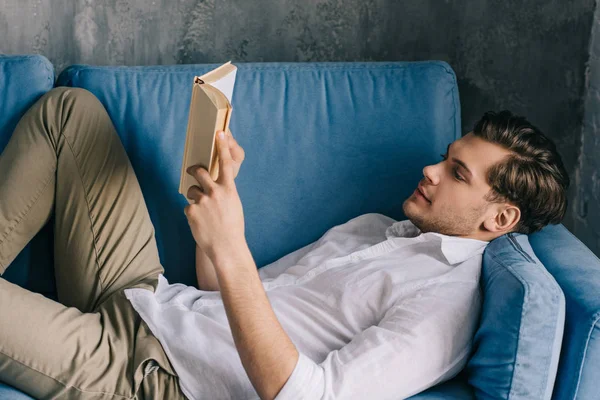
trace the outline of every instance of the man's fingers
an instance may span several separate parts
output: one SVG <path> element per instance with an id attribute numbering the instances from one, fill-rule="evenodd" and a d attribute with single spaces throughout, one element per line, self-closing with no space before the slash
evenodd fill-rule
<path id="1" fill-rule="evenodd" d="M 206 169 L 197 165 L 195 165 L 188 168 L 187 172 L 194 177 L 199 184 L 203 191 L 203 193 L 208 194 L 212 192 L 215 183 L 210 175 Z"/>
<path id="2" fill-rule="evenodd" d="M 230 152 L 233 159 L 235 161 L 240 164 L 245 158 L 245 152 L 242 147 L 238 144 L 237 140 L 234 138 L 230 130 L 228 128 L 227 133 L 229 142 Z"/>
<path id="3" fill-rule="evenodd" d="M 200 187 L 194 185 L 189 188 L 186 197 L 192 200 L 197 204 L 199 201 L 203 193 Z"/>
<path id="4" fill-rule="evenodd" d="M 229 136 L 225 135 L 221 138 L 219 133 L 223 131 L 219 131 L 218 135 L 219 165 L 219 176 L 217 180 L 222 183 L 233 181 L 233 170 L 232 157 L 229 146 L 228 137 Z"/>

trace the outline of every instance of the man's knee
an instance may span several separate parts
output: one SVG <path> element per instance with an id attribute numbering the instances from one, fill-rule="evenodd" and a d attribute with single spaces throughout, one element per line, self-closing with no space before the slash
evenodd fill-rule
<path id="1" fill-rule="evenodd" d="M 44 95 L 45 101 L 54 105 L 62 106 L 66 106 L 71 108 L 75 107 L 76 108 L 82 107 L 88 109 L 92 108 L 92 109 L 96 108 L 105 110 L 100 102 L 92 93 L 85 89 L 81 88 L 60 86 L 52 89 Z"/>
<path id="2" fill-rule="evenodd" d="M 41 103 L 42 113 L 55 121 L 61 132 L 71 122 L 77 124 L 86 121 L 95 124 L 102 122 L 110 123 L 110 118 L 105 108 L 95 95 L 86 89 L 70 87 L 56 87 L 47 92 L 40 100 Z"/>
<path id="3" fill-rule="evenodd" d="M 61 134 L 74 140 L 75 137 L 87 136 L 86 133 L 94 131 L 93 127 L 97 127 L 102 124 L 111 124 L 111 120 L 106 110 L 100 101 L 89 91 L 81 88 L 65 87 L 56 87 L 45 93 L 29 111 L 35 113 L 41 114 L 42 119 L 46 121 L 47 126 L 53 128 L 46 130 L 47 134 L 54 137 L 53 143 L 57 143 Z M 34 121 L 39 119 L 35 116 Z"/>

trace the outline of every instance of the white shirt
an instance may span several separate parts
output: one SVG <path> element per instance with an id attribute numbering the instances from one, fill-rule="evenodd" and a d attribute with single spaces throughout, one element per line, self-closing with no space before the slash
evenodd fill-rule
<path id="1" fill-rule="evenodd" d="M 330 229 L 318 240 L 257 270 L 275 314 L 299 352 L 299 359 L 290 377 L 275 400 L 302 399 L 399 399 L 409 397 L 456 375 L 466 365 L 479 316 L 481 299 L 479 281 L 483 251 L 488 242 L 433 233 L 422 233 L 408 220 L 397 222 L 383 214 L 368 213 Z M 182 284 L 171 284 L 161 275 L 155 292 L 140 288 L 126 289 L 126 295 L 162 345 L 179 378 L 182 391 L 190 399 L 259 399 L 243 367 L 235 346 L 220 292 L 199 290 Z"/>

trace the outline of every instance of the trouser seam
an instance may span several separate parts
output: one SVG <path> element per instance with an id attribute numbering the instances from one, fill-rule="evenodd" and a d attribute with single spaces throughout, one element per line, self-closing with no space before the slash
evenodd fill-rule
<path id="1" fill-rule="evenodd" d="M 42 187 L 36 195 L 35 195 L 33 200 L 25 211 L 21 215 L 16 218 L 18 218 L 13 225 L 4 236 L 0 241 L 0 245 L 4 244 L 11 233 L 27 215 L 38 201 L 52 179 L 52 174 L 44 183 Z M 1 262 L 0 266 L 2 266 Z"/>
<path id="2" fill-rule="evenodd" d="M 72 154 L 76 164 L 77 175 L 81 183 L 85 202 L 87 210 L 88 217 L 90 224 L 90 228 L 92 235 L 92 247 L 94 251 L 95 257 L 95 262 L 97 269 L 97 275 L 99 279 L 100 292 L 104 291 L 103 286 L 104 286 L 100 272 L 100 260 L 98 255 L 98 251 L 96 246 L 96 242 L 97 234 L 96 234 L 91 216 L 92 215 L 90 205 L 89 206 L 88 194 L 82 177 L 80 171 L 79 161 L 67 136 L 61 133 L 61 136 L 63 136 L 68 147 Z"/>
<path id="3" fill-rule="evenodd" d="M 71 388 L 83 393 L 96 394 L 102 394 L 109 395 L 126 399 L 130 397 L 114 393 L 98 391 L 87 391 L 75 386 L 69 386 L 64 383 L 58 379 L 47 374 L 37 369 L 32 367 L 21 361 L 7 354 L 2 350 L 0 348 L 0 354 L 11 359 L 13 361 L 24 366 L 25 367 L 59 383 L 67 389 Z"/>

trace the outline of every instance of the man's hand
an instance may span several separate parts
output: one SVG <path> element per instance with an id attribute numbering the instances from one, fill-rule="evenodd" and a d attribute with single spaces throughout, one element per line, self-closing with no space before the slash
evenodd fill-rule
<path id="1" fill-rule="evenodd" d="M 217 133 L 217 141 L 219 160 L 219 176 L 214 182 L 206 169 L 198 166 L 189 167 L 187 172 L 195 178 L 199 185 L 190 187 L 187 194 L 188 198 L 194 200 L 194 204 L 187 205 L 184 210 L 194 238 L 197 244 L 214 263 L 215 254 L 219 252 L 228 252 L 245 245 L 244 219 L 242 205 L 234 181 L 245 156 L 244 151 L 233 138 L 230 131 L 221 138 L 222 130 Z"/>
<path id="2" fill-rule="evenodd" d="M 234 170 L 234 178 L 236 178 L 238 174 L 240 168 L 245 158 L 245 152 L 243 148 L 239 145 L 233 136 L 230 130 L 228 128 L 227 132 L 228 140 L 231 156 L 233 160 Z"/>

